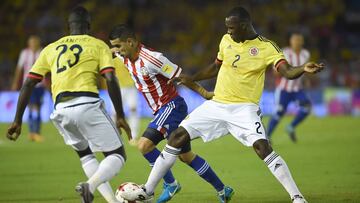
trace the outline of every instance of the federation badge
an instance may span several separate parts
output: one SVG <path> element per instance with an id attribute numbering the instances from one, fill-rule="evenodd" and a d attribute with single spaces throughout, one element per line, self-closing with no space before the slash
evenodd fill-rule
<path id="1" fill-rule="evenodd" d="M 149 75 L 149 73 L 145 67 L 141 67 L 140 72 L 141 70 L 141 74 L 145 76 Z"/>
<path id="2" fill-rule="evenodd" d="M 257 47 L 251 47 L 249 50 L 249 54 L 252 56 L 254 56 L 258 55 L 259 51 Z"/>

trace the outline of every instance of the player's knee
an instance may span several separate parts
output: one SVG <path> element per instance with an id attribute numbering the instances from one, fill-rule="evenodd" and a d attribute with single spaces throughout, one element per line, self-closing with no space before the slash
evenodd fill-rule
<path id="1" fill-rule="evenodd" d="M 257 154 L 262 160 L 266 158 L 273 150 L 268 141 L 269 140 L 261 139 L 259 140 L 257 140 L 253 145 L 254 149 Z"/>
<path id="2" fill-rule="evenodd" d="M 85 157 L 85 156 L 93 154 L 93 153 L 89 147 L 87 147 L 84 149 L 78 149 L 73 146 L 74 150 L 75 150 L 79 157 L 80 158 Z"/>
<path id="3" fill-rule="evenodd" d="M 125 150 L 123 146 L 120 147 L 114 150 L 106 152 L 103 152 L 104 156 L 106 157 L 110 155 L 114 155 L 120 157 L 118 158 L 123 159 L 124 163 L 127 159 L 127 156 Z"/>
<path id="4" fill-rule="evenodd" d="M 153 150 L 155 146 L 153 142 L 150 140 L 146 138 L 142 137 L 139 141 L 137 146 L 139 151 L 143 154 L 145 154 Z"/>
<path id="5" fill-rule="evenodd" d="M 189 141 L 190 143 L 190 137 L 186 130 L 182 127 L 178 127 L 175 131 L 172 132 L 168 141 L 168 144 L 173 147 L 177 148 L 181 148 L 185 146 Z"/>
<path id="6" fill-rule="evenodd" d="M 187 164 L 190 164 L 194 159 L 196 155 L 191 151 L 190 152 L 184 153 L 179 155 L 179 159 L 183 162 Z"/>

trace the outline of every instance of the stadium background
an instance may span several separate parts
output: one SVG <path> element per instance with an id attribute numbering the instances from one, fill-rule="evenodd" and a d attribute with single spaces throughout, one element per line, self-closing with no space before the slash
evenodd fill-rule
<path id="1" fill-rule="evenodd" d="M 74 1 L 68 0 L 57 1 L 39 0 L 35 1 L 19 0 L 6 0 L 0 2 L 0 122 L 9 122 L 13 118 L 18 93 L 10 91 L 11 84 L 19 53 L 26 45 L 26 41 L 29 35 L 36 34 L 40 36 L 43 46 L 67 34 L 66 19 L 69 10 L 80 3 L 88 9 L 92 16 L 92 35 L 105 41 L 112 26 L 118 23 L 128 23 L 134 27 L 143 43 L 162 52 L 190 74 L 213 61 L 216 55 L 220 39 L 226 30 L 224 24 L 224 15 L 232 6 L 241 4 L 249 9 L 258 33 L 278 43 L 280 47 L 286 46 L 289 34 L 293 31 L 301 31 L 305 36 L 306 42 L 305 47 L 310 50 L 312 60 L 326 63 L 326 70 L 315 77 L 311 77 L 311 85 L 307 89 L 313 103 L 313 115 L 326 118 L 321 120 L 311 117 L 300 132 L 305 133 L 303 143 L 295 149 L 285 138 L 279 138 L 277 150 L 284 152 L 289 157 L 295 157 L 299 153 L 303 153 L 305 157 L 299 164 L 299 168 L 304 171 L 319 167 L 319 174 L 310 172 L 295 172 L 295 176 L 305 179 L 311 175 L 317 174 L 318 180 L 311 179 L 311 184 L 300 180 L 307 193 L 311 193 L 312 202 L 331 202 L 330 198 L 339 198 L 335 202 L 360 202 L 359 173 L 359 162 L 349 160 L 359 154 L 356 143 L 360 141 L 356 128 L 360 123 L 360 30 L 360 0 L 315 0 L 293 1 L 279 0 L 221 1 L 211 0 L 207 1 L 197 0 L 188 1 L 144 0 Z M 38 172 L 43 170 L 58 170 L 54 165 L 49 169 L 43 166 L 50 158 L 42 157 L 41 153 L 48 152 L 48 156 L 55 158 L 59 156 L 66 157 L 63 164 L 73 164 L 78 170 L 74 179 L 78 180 L 82 175 L 75 158 L 68 148 L 65 154 L 52 153 L 52 148 L 62 150 L 66 148 L 52 126 L 48 124 L 44 128 L 45 134 L 55 134 L 46 138 L 46 145 L 32 146 L 24 137 L 17 146 L 0 137 L 0 180 L 0 202 L 53 202 L 53 196 L 58 201 L 75 202 L 73 193 L 63 186 L 58 186 L 63 196 L 59 197 L 47 188 L 48 182 L 38 188 L 30 188 L 37 181 L 20 175 L 37 176 Z M 229 137 L 214 144 L 206 145 L 195 143 L 195 148 L 211 155 L 210 162 L 230 176 L 229 181 L 238 177 L 220 163 L 225 159 L 216 155 L 217 150 L 209 151 L 211 147 L 220 147 L 224 143 L 234 143 Z M 272 71 L 268 71 L 261 106 L 265 113 L 270 114 L 273 109 L 273 93 L 275 81 Z M 181 94 L 185 96 L 191 110 L 202 102 L 201 98 L 182 87 Z M 253 194 L 257 189 L 250 186 L 255 182 L 242 176 L 240 178 L 249 188 L 242 188 L 244 192 L 242 199 L 249 203 Z M 26 159 L 38 158 L 42 166 L 36 165 L 33 161 L 24 163 L 28 171 L 24 174 L 19 171 L 19 166 L 16 162 L 22 163 L 24 158 L 20 155 L 24 150 L 29 152 Z M 42 111 L 43 117 L 46 121 L 53 107 L 48 92 Z M 139 176 L 125 170 L 123 175 L 135 181 L 143 181 L 147 172 L 141 171 Z M 146 117 L 152 116 L 145 103 L 141 102 L 140 114 Z M 241 152 L 244 163 L 255 158 L 246 150 Z M 338 165 L 334 166 L 325 164 L 329 154 L 337 159 Z M 19 194 L 10 191 L 9 183 L 26 191 Z M 251 176 L 252 167 L 241 165 L 244 173 Z M 214 81 L 202 82 L 210 91 L 213 87 Z M 312 158 L 314 156 L 323 161 L 321 167 L 317 166 Z M 259 202 L 269 194 L 261 194 L 253 202 Z M 6 124 L 0 124 L 0 133 L 5 135 Z M 193 194 L 185 192 L 185 197 L 191 200 Z M 279 196 L 284 200 L 272 202 L 287 202 L 287 196 Z M 317 144 L 322 146 L 324 141 L 328 145 L 319 150 Z M 273 186 L 272 178 L 269 174 L 264 181 L 270 180 Z M 14 167 L 14 178 L 8 167 Z M 297 107 L 291 106 L 289 113 L 295 111 Z M 275 191 L 283 193 L 281 188 L 276 186 Z M 345 181 L 333 185 L 334 180 Z M 296 163 L 290 160 L 289 164 L 296 167 Z M 31 190 L 35 190 L 35 197 L 31 196 Z M 136 153 L 133 148 L 129 148 L 130 153 Z M 352 167 L 349 172 L 344 167 Z M 25 136 L 27 127 L 23 126 Z M 238 153 L 229 146 L 230 151 Z M 43 195 L 41 190 L 49 192 Z"/>

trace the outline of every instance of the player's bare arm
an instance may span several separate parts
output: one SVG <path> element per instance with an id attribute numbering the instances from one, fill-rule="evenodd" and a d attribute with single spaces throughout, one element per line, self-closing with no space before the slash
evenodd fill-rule
<path id="1" fill-rule="evenodd" d="M 16 114 L 13 122 L 7 131 L 7 138 L 11 140 L 16 141 L 19 136 L 20 136 L 21 132 L 22 118 L 26 107 L 29 101 L 33 89 L 37 83 L 41 81 L 42 80 L 31 78 L 27 78 L 25 82 L 20 91 L 20 93 L 17 106 Z"/>
<path id="2" fill-rule="evenodd" d="M 216 77 L 218 73 L 221 66 L 221 63 L 214 62 L 212 63 L 204 69 L 199 71 L 198 73 L 194 74 L 194 76 L 192 78 L 193 81 L 199 81 L 209 79 Z"/>
<path id="3" fill-rule="evenodd" d="M 131 130 L 125 119 L 122 104 L 121 94 L 120 89 L 117 78 L 113 72 L 108 72 L 103 74 L 104 78 L 106 79 L 109 95 L 111 99 L 116 112 L 117 119 L 116 123 L 118 128 L 123 128 L 125 131 L 127 135 L 129 140 L 131 139 Z"/>
<path id="4" fill-rule="evenodd" d="M 185 85 L 185 86 L 201 95 L 204 98 L 208 100 L 213 99 L 211 98 L 215 95 L 213 94 L 215 93 L 207 91 L 206 89 L 197 83 L 192 80 L 190 76 L 183 74 L 180 75 L 180 76 L 171 80 L 171 81 L 175 81 L 178 83 L 176 84 L 181 84 Z"/>
<path id="5" fill-rule="evenodd" d="M 314 73 L 312 74 L 319 72 L 323 70 L 325 66 L 321 62 L 320 64 L 312 62 L 309 62 L 303 65 L 298 67 L 294 67 L 289 64 L 284 60 L 284 61 L 279 62 L 278 66 L 277 64 L 277 69 L 279 73 L 283 76 L 288 79 L 294 79 L 298 78 L 306 72 L 309 73 Z"/>

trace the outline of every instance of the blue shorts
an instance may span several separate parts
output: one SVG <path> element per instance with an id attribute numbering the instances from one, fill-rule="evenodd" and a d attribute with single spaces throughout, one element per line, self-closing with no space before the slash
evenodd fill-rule
<path id="1" fill-rule="evenodd" d="M 45 91 L 45 88 L 43 87 L 34 87 L 33 91 L 30 97 L 29 104 L 34 104 L 40 106 L 42 103 L 43 96 Z"/>
<path id="2" fill-rule="evenodd" d="M 155 117 L 150 123 L 147 128 L 150 128 L 155 129 L 163 134 L 166 139 L 171 133 L 173 131 L 178 128 L 179 125 L 183 119 L 187 116 L 188 112 L 188 110 L 187 105 L 185 101 L 181 96 L 177 96 L 169 102 L 163 106 L 155 113 Z"/>
<path id="3" fill-rule="evenodd" d="M 281 107 L 282 110 L 286 110 L 286 109 L 290 102 L 296 101 L 297 102 L 302 106 L 305 105 L 310 104 L 310 101 L 308 97 L 303 90 L 300 90 L 296 92 L 289 92 L 282 90 L 281 89 L 276 102 L 279 107 Z"/>

